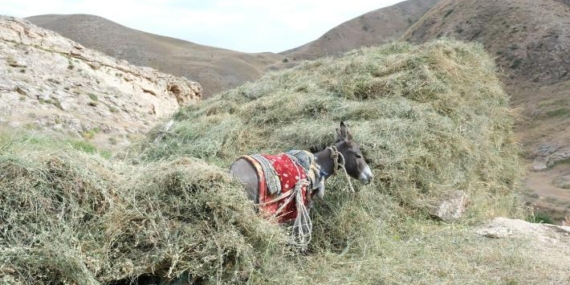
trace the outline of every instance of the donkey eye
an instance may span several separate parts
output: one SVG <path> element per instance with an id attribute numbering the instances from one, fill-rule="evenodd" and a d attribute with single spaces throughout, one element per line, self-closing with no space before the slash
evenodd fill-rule
<path id="1" fill-rule="evenodd" d="M 357 153 L 356 155 L 355 153 L 355 157 L 358 158 L 362 158 L 362 155 Z"/>

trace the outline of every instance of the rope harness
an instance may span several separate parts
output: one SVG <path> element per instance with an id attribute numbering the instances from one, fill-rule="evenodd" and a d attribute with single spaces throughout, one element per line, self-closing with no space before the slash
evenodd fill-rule
<path id="1" fill-rule="evenodd" d="M 342 169 L 345 175 L 347 181 L 349 185 L 350 192 L 355 192 L 349 176 L 346 170 L 345 163 L 345 159 L 341 152 L 340 153 L 336 147 L 337 146 L 330 146 L 325 149 L 327 149 L 331 151 L 331 153 L 330 157 L 333 159 L 334 163 L 334 172 L 339 171 L 337 170 Z M 341 162 L 339 162 L 339 157 L 340 159 Z"/>
<path id="2" fill-rule="evenodd" d="M 258 173 L 259 179 L 259 207 L 268 217 L 276 218 L 280 222 L 287 222 L 292 221 L 290 244 L 305 249 L 311 241 L 313 225 L 309 215 L 309 209 L 312 204 L 312 198 L 315 194 L 322 199 L 324 195 L 324 180 L 328 174 L 322 171 L 313 154 L 307 151 L 293 150 L 286 153 L 275 156 L 257 154 L 241 156 L 253 164 Z M 295 167 L 297 179 L 294 186 L 289 190 L 288 185 L 283 186 L 285 174 L 275 170 L 275 157 L 282 161 L 286 156 Z M 342 169 L 348 182 L 350 191 L 355 192 L 345 167 L 345 158 L 334 145 L 326 148 L 331 152 L 330 156 L 334 163 L 334 172 Z M 290 205 L 294 201 L 294 208 Z"/>
<path id="3" fill-rule="evenodd" d="M 259 177 L 259 201 L 258 206 L 265 216 L 272 218 L 276 218 L 279 222 L 284 223 L 292 221 L 290 244 L 303 248 L 307 247 L 311 240 L 312 226 L 308 208 L 311 204 L 312 196 L 324 191 L 324 177 L 320 177 L 320 167 L 316 162 L 313 154 L 305 151 L 289 151 L 289 152 L 277 155 L 247 155 L 241 157 L 248 160 L 255 167 Z M 279 187 L 274 184 L 278 181 Z"/>

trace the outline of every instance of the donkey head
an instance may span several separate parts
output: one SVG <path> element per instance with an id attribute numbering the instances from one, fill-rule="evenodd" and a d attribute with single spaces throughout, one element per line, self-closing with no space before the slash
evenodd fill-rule
<path id="1" fill-rule="evenodd" d="M 338 136 L 335 145 L 337 149 L 342 155 L 344 158 L 344 165 L 348 174 L 352 177 L 359 180 L 364 184 L 370 183 L 373 177 L 373 175 L 370 168 L 366 162 L 362 153 L 357 143 L 353 141 L 352 136 L 344 122 L 340 122 L 340 129 L 336 129 Z"/>

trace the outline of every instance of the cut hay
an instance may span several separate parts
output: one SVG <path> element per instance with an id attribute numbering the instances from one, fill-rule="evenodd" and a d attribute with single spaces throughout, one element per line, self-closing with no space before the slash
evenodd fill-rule
<path id="1" fill-rule="evenodd" d="M 242 188 L 224 172 L 195 159 L 183 158 L 166 163 L 153 163 L 135 167 L 76 150 L 43 138 L 2 134 L 0 161 L 0 267 L 6 272 L 12 272 L 11 279 L 21 284 L 38 283 L 96 284 L 134 278 L 148 274 L 159 276 L 165 280 L 179 276 L 186 276 L 190 279 L 210 278 L 238 281 L 254 269 L 259 251 L 270 254 L 270 247 L 284 242 L 286 236 L 278 226 L 260 218 L 254 213 L 252 205 L 242 194 Z"/>
<path id="2" fill-rule="evenodd" d="M 160 125 L 136 148 L 130 149 L 125 161 L 110 160 L 74 149 L 64 143 L 26 136 L 0 135 L 0 280 L 13 283 L 120 284 L 151 277 L 156 283 L 199 284 L 440 284 L 500 283 L 496 273 L 510 269 L 501 259 L 510 258 L 520 266 L 513 281 L 537 280 L 522 274 L 544 266 L 531 262 L 520 262 L 520 248 L 508 242 L 502 242 L 500 252 L 469 234 L 468 226 L 496 215 L 516 216 L 520 210 L 513 191 L 520 173 L 512 130 L 513 122 L 508 100 L 495 74 L 495 66 L 480 45 L 442 40 L 418 46 L 400 43 L 354 51 L 338 59 L 325 59 L 305 63 L 291 70 L 274 73 L 181 111 L 174 116 L 174 124 L 167 133 L 160 133 Z M 346 121 L 375 174 L 375 181 L 367 186 L 357 186 L 357 193 L 346 193 L 344 176 L 328 179 L 324 201 L 318 202 L 311 213 L 314 225 L 312 242 L 308 252 L 300 255 L 286 246 L 287 233 L 275 223 L 261 219 L 243 193 L 243 187 L 227 175 L 230 163 L 240 155 L 252 153 L 277 153 L 287 150 L 326 146 L 334 141 L 334 129 L 341 120 Z M 446 225 L 429 219 L 426 209 L 444 195 L 457 189 L 468 193 L 470 203 L 465 216 L 454 224 Z M 446 256 L 449 247 L 457 252 Z"/>
<path id="3" fill-rule="evenodd" d="M 481 46 L 441 40 L 420 46 L 399 43 L 377 48 L 370 48 L 354 51 L 338 59 L 324 59 L 303 64 L 294 69 L 268 75 L 258 81 L 224 93 L 210 100 L 184 109 L 175 116 L 176 121 L 171 133 L 158 145 L 154 145 L 145 152 L 146 159 L 154 160 L 187 155 L 200 158 L 225 168 L 240 154 L 261 152 L 274 153 L 292 149 L 307 149 L 332 143 L 338 121 L 347 121 L 376 175 L 376 182 L 368 190 L 388 194 L 411 210 L 422 212 L 446 194 L 456 190 L 466 191 L 474 204 L 467 216 L 478 219 L 488 216 L 499 200 L 510 193 L 520 172 L 512 130 L 513 120 L 507 97 L 495 72 L 495 66 Z M 341 192 L 333 187 L 330 192 Z"/>

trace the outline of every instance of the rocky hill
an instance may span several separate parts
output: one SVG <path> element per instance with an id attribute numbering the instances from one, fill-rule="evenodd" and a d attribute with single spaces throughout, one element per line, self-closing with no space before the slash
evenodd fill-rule
<path id="1" fill-rule="evenodd" d="M 532 82 L 541 85 L 551 85 L 570 78 L 570 53 L 564 48 L 570 44 L 570 36 L 568 32 L 570 28 L 570 6 L 555 0 L 536 1 L 524 0 L 490 1 L 483 2 L 471 0 L 447 0 L 440 3 L 430 11 L 407 32 L 404 39 L 414 42 L 422 42 L 441 37 L 451 37 L 466 41 L 475 41 L 483 43 L 486 49 L 497 56 L 497 62 L 508 74 L 509 83 Z M 516 99 L 521 96 L 513 95 Z"/>
<path id="2" fill-rule="evenodd" d="M 98 145 L 109 147 L 127 145 L 132 136 L 145 132 L 160 119 L 171 115 L 181 107 L 199 101 L 202 95 L 202 85 L 183 78 L 159 72 L 151 68 L 134 66 L 125 61 L 115 59 L 90 49 L 50 31 L 38 27 L 27 21 L 10 17 L 0 16 L 0 107 L 0 124 L 13 129 L 39 129 L 90 140 Z"/>
<path id="3" fill-rule="evenodd" d="M 542 1 L 522 0 L 490 1 L 460 0 L 447 0 L 439 3 L 407 31 L 403 39 L 417 44 L 442 37 L 449 37 L 465 41 L 473 41 L 482 43 L 487 51 L 495 56 L 496 61 L 502 72 L 505 88 L 512 98 L 512 106 L 519 110 L 521 117 L 515 129 L 524 149 L 529 171 L 525 184 L 531 201 L 558 220 L 570 215 L 570 191 L 566 190 L 570 180 L 570 167 L 560 162 L 567 161 L 570 157 L 570 89 L 570 50 L 566 47 L 570 46 L 570 6 L 567 1 L 546 0 Z"/>
<path id="4" fill-rule="evenodd" d="M 389 7 L 382 8 L 365 14 L 344 23 L 330 30 L 318 39 L 297 48 L 280 53 L 291 59 L 296 60 L 314 59 L 324 56 L 333 56 L 354 49 L 366 46 L 374 46 L 390 42 L 396 40 L 407 31 L 407 29 L 419 19 L 440 0 L 408 0 Z"/>
<path id="5" fill-rule="evenodd" d="M 186 41 L 144 32 L 126 27 L 101 17 L 90 15 L 42 15 L 26 18 L 31 22 L 41 27 L 52 30 L 87 47 L 101 51 L 112 57 L 126 60 L 133 64 L 152 67 L 167 73 L 185 77 L 200 82 L 204 89 L 204 99 L 216 93 L 258 78 L 264 73 L 267 66 L 281 61 L 284 57 L 273 53 L 265 53 L 251 54 L 196 44 Z"/>

